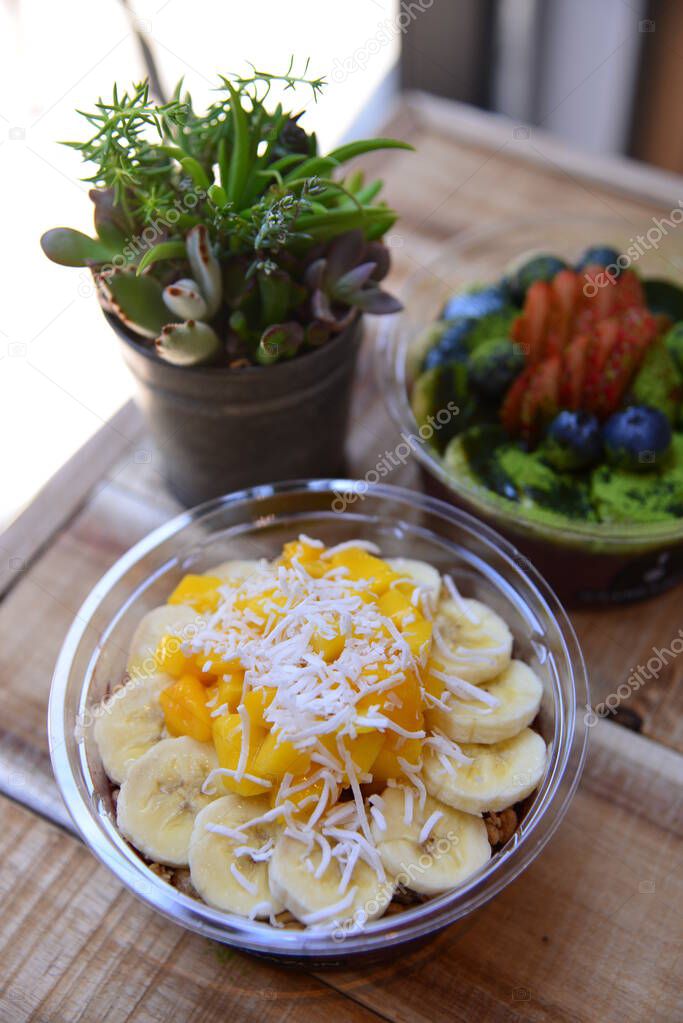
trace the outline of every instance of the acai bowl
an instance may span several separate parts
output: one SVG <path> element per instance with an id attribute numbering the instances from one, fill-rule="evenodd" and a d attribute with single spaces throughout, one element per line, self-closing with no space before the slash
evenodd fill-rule
<path id="1" fill-rule="evenodd" d="M 437 259 L 410 279 L 404 292 L 405 311 L 383 334 L 378 357 L 378 374 L 392 417 L 402 431 L 427 440 L 413 445 L 428 490 L 479 516 L 513 540 L 569 604 L 610 604 L 648 597 L 677 582 L 683 570 L 683 259 L 676 235 L 678 219 L 657 226 L 614 218 L 554 218 L 513 221 L 469 232 L 443 248 Z M 457 407 L 441 427 L 434 413 Z"/>
<path id="2" fill-rule="evenodd" d="M 108 572 L 80 610 L 59 658 L 51 694 L 49 729 L 54 770 L 68 809 L 89 847 L 128 888 L 177 923 L 237 948 L 297 963 L 331 963 L 385 956 L 394 948 L 426 938 L 486 902 L 529 865 L 561 822 L 580 775 L 587 741 L 582 713 L 589 700 L 585 668 L 571 625 L 554 595 L 532 569 L 521 566 L 512 547 L 468 516 L 434 499 L 383 486 L 365 489 L 347 480 L 277 484 L 231 495 L 180 516 L 139 543 Z M 306 819 L 336 815 L 324 834 L 331 849 L 306 861 L 303 804 L 283 809 L 278 793 L 303 793 L 294 776 L 311 768 L 295 759 L 318 748 L 322 722 L 344 758 L 345 781 L 327 761 L 309 757 L 326 776 L 310 798 Z M 205 639 L 168 646 L 169 616 L 188 608 L 210 618 L 199 626 L 213 635 L 246 619 L 250 634 L 240 634 L 239 649 L 257 654 L 237 680 L 234 661 L 226 653 L 216 682 L 216 648 L 208 655 Z M 379 645 L 359 669 L 370 689 L 361 693 L 363 709 L 338 704 L 345 687 L 329 670 L 357 679 L 349 665 L 364 649 L 356 640 L 370 631 Z M 349 600 L 343 640 L 317 618 L 306 636 L 291 623 L 315 599 L 324 616 L 327 598 Z M 363 913 L 346 916 L 379 849 L 385 877 L 384 895 L 366 890 Z M 264 635 L 303 645 L 294 664 L 265 662 Z M 136 670 L 130 659 L 135 650 L 153 661 L 136 708 Z M 439 625 L 444 645 L 437 670 L 425 644 Z M 396 663 L 380 663 L 404 649 L 406 675 L 394 689 Z M 434 719 L 411 704 L 413 692 L 430 693 Z M 307 692 L 309 718 L 293 715 L 295 690 Z M 253 750 L 233 738 L 240 725 L 261 738 Z M 437 869 L 428 856 L 410 871 L 417 845 L 428 844 Z M 254 703 L 265 685 L 274 685 L 256 723 Z M 447 824 L 456 848 L 432 849 Z M 183 698 L 203 685 L 206 708 Z M 357 808 L 365 807 L 371 830 L 364 838 Z M 341 781 L 328 806 L 319 792 Z M 328 870 L 345 893 L 333 896 Z M 321 702 L 311 726 L 311 696 Z M 429 757 L 419 744 L 434 739 Z M 281 812 L 283 825 L 268 830 Z M 268 833 L 249 831 L 254 821 Z M 223 746 L 210 737 L 218 729 Z"/>

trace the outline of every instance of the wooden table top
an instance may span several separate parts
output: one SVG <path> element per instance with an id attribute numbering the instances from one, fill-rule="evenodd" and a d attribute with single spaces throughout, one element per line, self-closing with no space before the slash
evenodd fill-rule
<path id="1" fill-rule="evenodd" d="M 275 967 L 179 929 L 136 900 L 97 862 L 75 834 L 51 776 L 46 734 L 46 713 L 51 674 L 61 642 L 82 601 L 107 568 L 131 545 L 179 509 L 165 490 L 137 410 L 129 403 L 67 464 L 1 538 L 0 609 L 0 1019 L 10 1021 L 203 1021 L 402 1021 L 683 1021 L 683 659 L 671 661 L 660 674 L 623 702 L 615 721 L 603 720 L 592 730 L 587 768 L 567 818 L 539 859 L 493 902 L 417 951 L 401 954 L 385 965 L 350 971 L 298 972 Z M 418 153 L 375 154 L 370 161 L 386 182 L 386 193 L 403 217 L 393 235 L 396 284 L 432 258 L 440 243 L 466 227 L 544 210 L 604 214 L 607 209 L 633 223 L 676 205 L 682 180 L 629 163 L 579 155 L 533 129 L 526 139 L 515 136 L 511 122 L 417 94 L 404 99 L 387 130 L 414 142 Z M 604 700 L 655 647 L 665 647 L 683 624 L 681 588 L 642 605 L 572 615 L 589 666 L 594 704 Z M 351 470 L 360 477 L 396 439 L 372 377 L 369 341 L 364 351 L 355 394 L 349 450 Z M 418 488 L 417 469 L 409 464 L 387 481 Z"/>

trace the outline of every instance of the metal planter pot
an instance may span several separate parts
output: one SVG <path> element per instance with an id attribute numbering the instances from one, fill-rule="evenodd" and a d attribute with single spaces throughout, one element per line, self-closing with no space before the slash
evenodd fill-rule
<path id="1" fill-rule="evenodd" d="M 318 349 L 294 359 L 268 367 L 233 369 L 218 367 L 177 367 L 161 361 L 114 317 L 106 316 L 121 341 L 123 356 L 137 383 L 137 398 L 163 462 L 163 472 L 171 491 L 184 505 L 191 506 L 231 491 L 263 483 L 298 478 L 343 475 L 344 447 L 354 369 L 362 337 L 362 318 L 358 318 L 342 333 Z"/>

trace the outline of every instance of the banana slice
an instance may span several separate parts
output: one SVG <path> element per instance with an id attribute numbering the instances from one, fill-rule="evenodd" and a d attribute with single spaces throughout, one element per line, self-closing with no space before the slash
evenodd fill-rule
<path id="1" fill-rule="evenodd" d="M 425 750 L 423 774 L 425 785 L 430 795 L 455 808 L 471 814 L 503 810 L 523 799 L 536 789 L 546 769 L 546 746 L 544 740 L 535 732 L 527 728 L 512 738 L 492 745 L 465 744 L 460 747 L 463 754 L 472 760 L 469 764 L 459 763 L 429 747 Z"/>
<path id="2" fill-rule="evenodd" d="M 437 609 L 431 658 L 428 670 L 433 667 L 440 672 L 474 684 L 480 684 L 496 677 L 507 667 L 511 658 L 513 638 L 508 626 L 496 612 L 477 600 L 460 597 L 456 599 L 442 600 Z"/>
<path id="3" fill-rule="evenodd" d="M 413 559 L 403 558 L 387 559 L 387 564 L 396 572 L 407 577 L 419 587 L 421 597 L 427 609 L 432 613 L 436 610 L 441 592 L 441 577 L 436 568 L 425 562 Z"/>
<path id="4" fill-rule="evenodd" d="M 391 900 L 395 886 L 389 878 L 381 880 L 376 871 L 361 859 L 356 862 L 345 890 L 341 890 L 343 876 L 339 861 L 333 856 L 325 867 L 322 863 L 323 851 L 317 842 L 310 847 L 303 841 L 282 833 L 277 841 L 269 866 L 270 891 L 300 922 L 310 926 L 361 926 L 367 921 L 381 916 Z M 322 864 L 324 868 L 320 876 L 316 876 Z"/>
<path id="5" fill-rule="evenodd" d="M 121 787 L 117 803 L 117 822 L 120 831 L 143 855 L 156 862 L 174 866 L 187 866 L 189 847 L 195 817 L 215 796 L 202 793 L 201 789 L 206 777 L 218 764 L 213 746 L 184 736 L 163 740 L 152 747 L 131 766 Z"/>
<path id="6" fill-rule="evenodd" d="M 486 826 L 483 819 L 454 809 L 428 796 L 422 810 L 415 799 L 410 823 L 406 823 L 404 792 L 396 787 L 385 789 L 377 806 L 381 813 L 373 817 L 372 832 L 385 868 L 403 886 L 426 895 L 434 895 L 459 885 L 489 860 L 491 853 Z"/>
<path id="7" fill-rule="evenodd" d="M 270 810 L 269 800 L 259 796 L 246 799 L 235 794 L 229 794 L 213 801 L 196 816 L 190 842 L 189 861 L 192 884 L 204 901 L 215 908 L 254 918 L 266 918 L 281 911 L 283 907 L 271 896 L 268 879 L 268 857 L 277 833 L 276 825 L 266 822 L 236 831 L 251 820 L 262 816 Z M 250 856 L 248 849 L 254 850 Z"/>
<path id="8" fill-rule="evenodd" d="M 531 724 L 539 710 L 544 687 L 537 675 L 523 662 L 513 659 L 502 673 L 489 682 L 482 683 L 480 689 L 493 699 L 487 703 L 481 702 L 473 695 L 472 699 L 460 699 L 452 693 L 442 699 L 448 704 L 448 712 L 440 706 L 428 706 L 425 717 L 428 728 L 433 731 L 440 731 L 457 742 L 491 744 L 511 738 Z"/>
<path id="9" fill-rule="evenodd" d="M 218 565 L 207 573 L 208 575 L 215 576 L 227 583 L 239 585 L 260 569 L 262 562 L 257 560 L 228 560 Z"/>
<path id="10" fill-rule="evenodd" d="M 106 774 L 116 784 L 123 783 L 132 764 L 163 738 L 165 727 L 164 716 L 159 700 L 160 692 L 174 681 L 166 674 L 156 674 L 149 677 L 133 679 L 110 695 L 98 708 L 93 731 L 94 736 Z"/>
<path id="11" fill-rule="evenodd" d="M 151 673 L 149 662 L 153 657 L 163 636 L 168 634 L 179 636 L 184 639 L 190 639 L 195 632 L 201 617 L 195 609 L 187 605 L 180 604 L 176 605 L 162 605 L 145 614 L 139 623 L 132 638 L 127 665 L 128 672 L 132 675 Z"/>

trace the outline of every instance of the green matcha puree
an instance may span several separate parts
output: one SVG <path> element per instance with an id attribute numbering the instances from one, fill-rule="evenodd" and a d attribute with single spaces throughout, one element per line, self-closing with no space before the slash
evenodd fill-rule
<path id="1" fill-rule="evenodd" d="M 513 442 L 501 442 L 500 432 L 495 427 L 474 427 L 452 440 L 444 455 L 445 466 L 455 475 L 475 485 L 483 485 L 512 510 L 516 504 L 524 509 L 525 517 L 558 525 L 564 520 L 613 523 L 644 523 L 671 520 L 683 517 L 683 434 L 675 433 L 667 462 L 660 469 L 643 472 L 631 472 L 603 464 L 584 474 L 558 472 L 544 461 L 542 450 L 527 452 Z"/>

